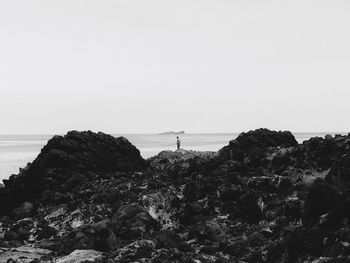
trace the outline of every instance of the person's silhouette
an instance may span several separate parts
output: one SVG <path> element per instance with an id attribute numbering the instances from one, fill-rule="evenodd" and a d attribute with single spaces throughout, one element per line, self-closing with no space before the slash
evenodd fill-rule
<path id="1" fill-rule="evenodd" d="M 180 148 L 181 141 L 179 137 L 177 135 L 177 150 L 181 149 Z"/>

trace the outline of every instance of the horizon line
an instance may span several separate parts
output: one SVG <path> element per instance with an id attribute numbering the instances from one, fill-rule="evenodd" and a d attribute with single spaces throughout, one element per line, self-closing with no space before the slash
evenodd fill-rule
<path id="1" fill-rule="evenodd" d="M 116 132 L 109 133 L 101 131 L 92 131 L 95 132 L 102 132 L 106 134 L 115 135 L 158 135 L 162 136 L 175 135 L 181 135 L 181 134 L 164 134 L 152 132 L 132 132 L 114 133 Z M 57 135 L 61 136 L 66 134 L 70 131 L 74 131 L 74 130 L 70 130 L 65 133 L 12 133 L 14 134 L 4 133 L 5 134 L 0 133 L 0 136 L 9 136 L 40 135 L 42 136 L 47 135 L 53 136 Z M 349 131 L 301 131 L 281 130 L 273 130 L 276 131 L 289 131 L 293 134 L 310 133 L 330 133 L 334 134 L 338 133 L 341 134 L 350 133 Z M 248 131 L 234 132 L 187 132 L 183 133 L 182 135 L 195 134 L 240 134 L 244 132 L 248 132 L 253 130 L 246 130 Z M 87 130 L 75 130 L 81 132 L 84 131 L 89 131 Z"/>

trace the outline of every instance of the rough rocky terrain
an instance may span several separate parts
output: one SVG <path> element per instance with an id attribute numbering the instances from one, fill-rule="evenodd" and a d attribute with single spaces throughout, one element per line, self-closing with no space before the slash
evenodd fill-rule
<path id="1" fill-rule="evenodd" d="M 147 160 L 142 159 L 139 151 L 124 138 L 117 138 L 101 133 L 73 131 L 64 136 L 56 136 L 49 141 L 35 160 L 17 174 L 4 181 L 5 187 L 0 189 L 0 262 L 191 262 L 195 263 L 224 262 L 277 262 L 281 263 L 304 262 L 314 263 L 327 262 L 350 262 L 350 136 L 327 136 L 323 138 L 313 138 L 299 145 L 290 132 L 280 132 L 260 129 L 241 134 L 218 152 L 165 151 Z"/>

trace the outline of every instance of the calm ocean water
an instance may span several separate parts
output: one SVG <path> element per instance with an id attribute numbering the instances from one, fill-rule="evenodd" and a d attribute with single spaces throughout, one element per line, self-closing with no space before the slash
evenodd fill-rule
<path id="1" fill-rule="evenodd" d="M 19 167 L 25 167 L 27 163 L 33 161 L 43 147 L 52 136 L 53 135 L 0 135 L 0 180 L 8 178 L 11 174 L 18 173 Z M 162 150 L 172 150 L 176 149 L 176 135 L 134 134 L 117 134 L 114 136 L 124 136 L 136 146 L 140 150 L 143 157 L 148 158 L 155 155 Z M 180 136 L 182 141 L 181 147 L 185 149 L 208 151 L 216 151 L 228 144 L 229 141 L 237 137 L 238 133 L 220 133 L 216 134 L 185 134 Z M 296 139 L 301 142 L 315 136 L 323 137 L 327 134 L 336 134 L 334 133 L 295 133 Z"/>

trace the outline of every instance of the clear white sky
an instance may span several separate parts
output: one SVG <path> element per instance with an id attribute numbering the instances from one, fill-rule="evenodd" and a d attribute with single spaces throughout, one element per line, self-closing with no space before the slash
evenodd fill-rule
<path id="1" fill-rule="evenodd" d="M 237 132 L 261 127 L 297 131 L 349 131 L 350 125 L 350 1 L 322 0 L 261 1 L 257 0 L 55 0 L 31 1 L 3 0 L 0 5 L 0 134 L 51 133 L 64 133 L 70 129 L 102 131 L 112 133 L 148 133 L 170 130 L 184 130 L 188 132 Z"/>

